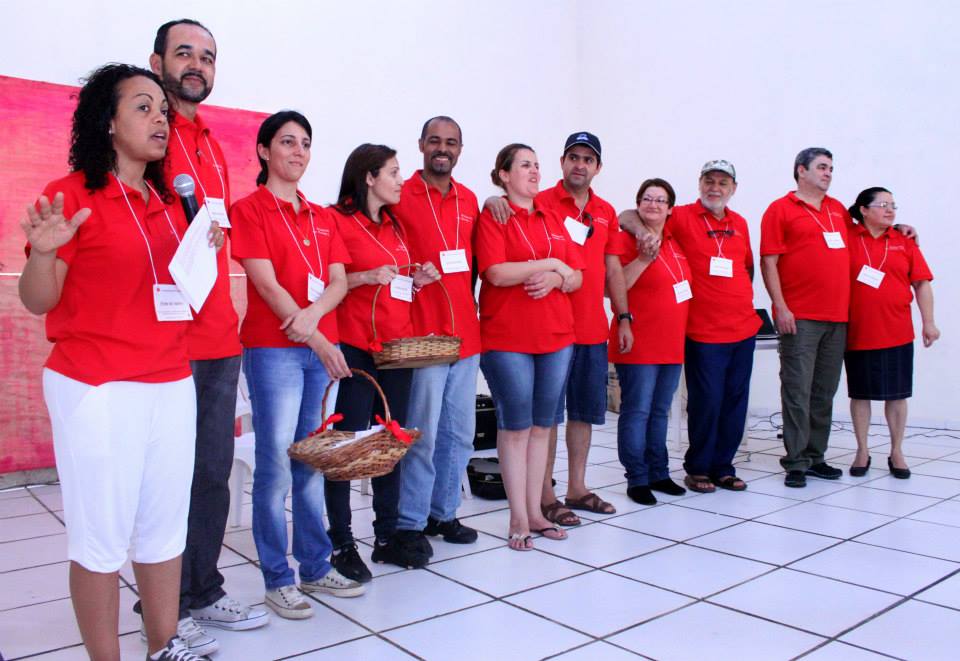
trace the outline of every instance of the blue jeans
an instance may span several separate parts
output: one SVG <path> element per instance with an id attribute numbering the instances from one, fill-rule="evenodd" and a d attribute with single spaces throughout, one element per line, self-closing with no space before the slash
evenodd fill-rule
<path id="1" fill-rule="evenodd" d="M 295 441 L 304 438 L 321 424 L 321 404 L 325 388 L 331 379 L 316 354 L 308 347 L 252 348 L 243 350 L 243 367 L 250 393 L 255 441 L 255 466 L 253 490 L 253 534 L 267 591 L 295 584 L 294 573 L 287 561 L 286 552 L 288 543 L 285 498 L 292 485 L 293 535 L 293 555 L 298 561 L 301 581 L 315 581 L 326 575 L 331 569 L 328 559 L 332 546 L 323 524 L 324 484 L 322 474 L 288 456 L 287 449 Z M 331 406 L 337 395 L 335 385 L 327 402 Z"/>
<path id="2" fill-rule="evenodd" d="M 570 421 L 576 421 L 596 425 L 604 424 L 607 405 L 607 381 L 608 363 L 607 342 L 596 344 L 574 344 L 570 368 L 565 387 L 559 401 L 555 423 L 559 424 L 563 423 L 565 410 Z"/>
<path id="3" fill-rule="evenodd" d="M 554 425 L 559 401 L 565 385 L 574 346 L 569 345 L 554 352 L 542 354 L 530 354 L 514 352 L 488 351 L 481 355 L 480 364 L 495 403 L 498 425 L 498 429 L 513 430 L 523 430 L 535 426 L 548 428 Z"/>
<path id="4" fill-rule="evenodd" d="M 685 352 L 685 371 L 688 394 L 687 406 L 689 447 L 685 455 L 684 468 L 688 474 L 718 478 L 736 475 L 732 462 L 742 439 L 746 418 L 756 337 L 750 337 L 742 341 L 730 343 L 701 343 L 687 338 Z"/>
<path id="5" fill-rule="evenodd" d="M 643 486 L 669 477 L 666 439 L 670 406 L 679 381 L 681 370 L 681 364 L 652 365 L 648 364 L 616 364 L 616 368 L 621 388 L 621 411 L 618 423 L 618 452 L 620 461 L 625 468 L 628 487 Z"/>
<path id="6" fill-rule="evenodd" d="M 410 447 L 402 462 L 398 529 L 422 531 L 426 527 L 428 515 L 440 521 L 454 520 L 461 498 L 461 476 L 472 454 L 476 417 L 476 384 L 480 357 L 478 353 L 449 365 L 438 365 L 413 370 L 407 424 L 422 431 L 421 439 Z"/>

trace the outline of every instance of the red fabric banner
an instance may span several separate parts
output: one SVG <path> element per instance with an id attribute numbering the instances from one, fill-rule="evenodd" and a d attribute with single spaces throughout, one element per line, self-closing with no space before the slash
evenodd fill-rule
<path id="1" fill-rule="evenodd" d="M 20 303 L 17 292 L 17 279 L 24 263 L 24 239 L 19 223 L 26 205 L 32 203 L 48 182 L 67 173 L 70 129 L 78 87 L 0 76 L 0 192 L 0 403 L 0 474 L 54 466 L 49 423 L 41 389 L 41 368 L 51 348 L 45 337 L 43 319 L 27 312 Z M 253 192 L 259 167 L 255 154 L 255 137 L 260 124 L 267 115 L 263 113 L 204 105 L 201 113 L 222 147 L 227 158 L 234 200 Z M 241 318 L 246 306 L 243 277 L 235 277 L 232 282 L 233 299 Z M 231 272 L 242 275 L 242 270 L 231 261 Z"/>

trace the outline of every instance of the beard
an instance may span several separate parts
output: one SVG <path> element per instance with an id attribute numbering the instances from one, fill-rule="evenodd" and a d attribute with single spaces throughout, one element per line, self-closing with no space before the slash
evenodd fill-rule
<path id="1" fill-rule="evenodd" d="M 454 160 L 451 154 L 441 152 L 441 153 L 431 155 L 426 164 L 426 168 L 431 174 L 440 175 L 446 175 L 452 172 L 455 164 Z M 438 164 L 434 162 L 433 156 L 442 156 L 440 155 L 447 157 L 447 162 L 443 164 Z"/>
<path id="2" fill-rule="evenodd" d="M 205 100 L 211 92 L 211 88 L 206 80 L 202 75 L 191 72 L 185 74 L 178 79 L 164 72 L 162 80 L 166 89 L 178 98 L 193 103 L 199 103 Z M 202 82 L 202 87 L 199 89 L 190 88 L 184 85 L 184 78 L 189 75 Z"/>
<path id="3" fill-rule="evenodd" d="M 720 214 L 724 211 L 725 207 L 725 202 L 718 200 L 712 200 L 706 197 L 702 197 L 701 202 L 704 207 L 710 211 L 715 214 Z"/>

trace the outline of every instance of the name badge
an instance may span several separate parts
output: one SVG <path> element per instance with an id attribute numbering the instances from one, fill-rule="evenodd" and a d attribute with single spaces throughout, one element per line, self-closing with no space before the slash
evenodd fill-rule
<path id="1" fill-rule="evenodd" d="M 325 289 L 325 285 L 323 281 L 315 276 L 312 274 L 308 274 L 307 283 L 307 298 L 312 303 L 318 301 Z"/>
<path id="2" fill-rule="evenodd" d="M 677 304 L 690 300 L 693 296 L 689 280 L 684 280 L 673 285 L 673 287 L 675 294 Z"/>
<path id="3" fill-rule="evenodd" d="M 885 276 L 884 272 L 864 264 L 857 277 L 857 281 L 876 289 L 879 288 Z"/>
<path id="4" fill-rule="evenodd" d="M 845 246 L 841 234 L 838 232 L 822 232 L 827 246 L 832 249 L 843 249 Z"/>
<path id="5" fill-rule="evenodd" d="M 470 272 L 470 266 L 466 258 L 465 249 L 456 249 L 452 250 L 440 251 L 440 262 L 443 273 L 448 273 Z"/>
<path id="6" fill-rule="evenodd" d="M 733 277 L 733 262 L 731 259 L 714 256 L 710 258 L 709 275 L 713 276 L 731 278 Z"/>
<path id="7" fill-rule="evenodd" d="M 168 284 L 156 284 L 154 288 L 154 303 L 157 320 L 161 322 L 180 321 L 187 321 L 192 320 L 189 304 L 176 285 Z"/>
<path id="8" fill-rule="evenodd" d="M 588 237 L 589 227 L 568 216 L 565 218 L 564 225 L 572 240 L 579 245 L 584 245 Z"/>
<path id="9" fill-rule="evenodd" d="M 393 298 L 407 302 L 412 302 L 413 298 L 413 278 L 408 276 L 396 275 L 390 283 L 390 293 Z"/>
<path id="10" fill-rule="evenodd" d="M 221 228 L 230 228 L 231 226 L 227 213 L 225 205 L 225 201 L 221 198 L 206 198 L 204 203 L 207 208 L 212 220 L 218 223 Z"/>

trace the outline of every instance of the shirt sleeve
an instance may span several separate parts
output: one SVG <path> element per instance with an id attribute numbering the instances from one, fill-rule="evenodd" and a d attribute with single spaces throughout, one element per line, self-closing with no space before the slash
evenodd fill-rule
<path id="1" fill-rule="evenodd" d="M 748 226 L 746 220 L 741 218 L 740 221 L 740 229 L 744 238 L 745 245 L 744 264 L 747 270 L 750 271 L 754 266 L 754 259 L 752 251 Z"/>
<path id="2" fill-rule="evenodd" d="M 482 275 L 490 266 L 506 262 L 505 236 L 506 226 L 497 222 L 489 212 L 485 211 L 480 214 L 477 224 L 475 243 L 475 252 L 479 271 Z"/>
<path id="3" fill-rule="evenodd" d="M 621 255 L 623 252 L 623 246 L 620 235 L 621 231 L 615 210 L 611 207 L 609 210 L 610 215 L 610 219 L 608 227 L 607 241 L 604 250 L 605 254 L 610 255 Z"/>
<path id="4" fill-rule="evenodd" d="M 772 255 L 780 255 L 786 253 L 787 249 L 784 230 L 784 214 L 779 200 L 770 205 L 765 212 L 761 221 L 761 233 L 760 252 L 761 256 Z"/>
<path id="5" fill-rule="evenodd" d="M 329 263 L 334 264 L 338 263 L 346 265 L 352 263 L 352 259 L 334 219 L 328 216 L 327 226 L 330 228 L 331 234 L 329 257 Z"/>
<path id="6" fill-rule="evenodd" d="M 910 262 L 910 266 L 909 279 L 911 283 L 921 281 L 933 281 L 933 275 L 920 249 L 913 239 L 906 239 L 904 243 L 908 246 Z"/>
<path id="7" fill-rule="evenodd" d="M 231 236 L 233 257 L 238 260 L 250 258 L 259 259 L 271 259 L 263 224 L 263 209 L 250 198 L 246 198 L 237 202 L 231 209 L 231 223 L 233 230 Z"/>

